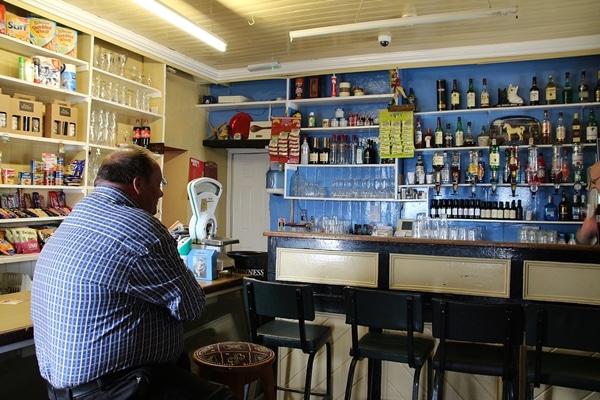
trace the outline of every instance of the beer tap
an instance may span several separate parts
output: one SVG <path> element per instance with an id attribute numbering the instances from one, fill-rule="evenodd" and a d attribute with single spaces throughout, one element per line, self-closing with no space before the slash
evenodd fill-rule
<path id="1" fill-rule="evenodd" d="M 559 145 L 553 145 L 552 149 L 553 149 L 552 161 L 551 172 L 551 178 L 554 184 L 555 194 L 558 194 L 560 186 L 561 180 L 562 169 L 562 165 L 561 146 Z"/>
<path id="2" fill-rule="evenodd" d="M 538 148 L 535 144 L 533 137 L 529 137 L 529 142 L 527 162 L 526 173 L 526 179 L 530 189 L 533 198 L 535 196 L 538 190 L 538 183 L 539 185 L 538 176 Z"/>
<path id="3" fill-rule="evenodd" d="M 518 152 L 518 146 L 510 146 L 509 151 L 508 165 L 510 172 L 510 179 L 509 177 L 511 188 L 513 198 L 516 192 L 517 184 L 517 171 L 519 170 L 520 166 Z"/>

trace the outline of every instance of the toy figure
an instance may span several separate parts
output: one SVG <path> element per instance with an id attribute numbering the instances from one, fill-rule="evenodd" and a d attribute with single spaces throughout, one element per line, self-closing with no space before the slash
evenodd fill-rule
<path id="1" fill-rule="evenodd" d="M 394 69 L 390 71 L 390 86 L 392 90 L 393 96 L 393 104 L 400 105 L 401 101 L 398 97 L 399 95 L 403 97 L 401 98 L 408 99 L 404 89 L 401 85 L 401 80 L 398 75 L 398 70 Z"/>

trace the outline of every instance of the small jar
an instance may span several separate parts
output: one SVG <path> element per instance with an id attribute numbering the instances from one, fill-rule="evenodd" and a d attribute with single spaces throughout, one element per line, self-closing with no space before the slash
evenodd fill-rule
<path id="1" fill-rule="evenodd" d="M 339 93 L 340 97 L 350 96 L 350 83 L 348 82 L 341 82 L 339 86 Z"/>
<path id="2" fill-rule="evenodd" d="M 344 109 L 342 108 L 336 108 L 335 113 L 335 118 L 344 118 Z"/>

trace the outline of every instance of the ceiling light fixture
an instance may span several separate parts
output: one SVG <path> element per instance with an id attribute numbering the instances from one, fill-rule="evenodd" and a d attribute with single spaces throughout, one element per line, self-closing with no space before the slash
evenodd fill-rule
<path id="1" fill-rule="evenodd" d="M 281 68 L 281 64 L 277 61 L 273 61 L 273 62 L 258 64 L 252 64 L 247 67 L 248 71 L 252 72 L 256 71 L 269 70 L 275 70 Z"/>
<path id="2" fill-rule="evenodd" d="M 421 16 L 409 16 L 400 18 L 374 21 L 316 28 L 292 31 L 289 31 L 290 41 L 301 38 L 353 32 L 369 30 L 386 29 L 402 27 L 409 27 L 418 25 L 460 21 L 485 18 L 495 16 L 504 16 L 517 13 L 517 6 L 510 8 L 493 8 L 481 10 L 453 12 L 427 15 Z"/>
<path id="3" fill-rule="evenodd" d="M 219 51 L 226 52 L 227 43 L 215 35 L 205 30 L 159 2 L 154 0 L 131 0 L 134 2 L 174 25 L 187 32 Z"/>

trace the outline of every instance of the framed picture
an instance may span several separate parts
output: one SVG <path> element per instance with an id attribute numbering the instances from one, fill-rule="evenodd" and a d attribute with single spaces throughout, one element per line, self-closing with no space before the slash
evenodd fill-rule
<path id="1" fill-rule="evenodd" d="M 197 280 L 206 281 L 217 279 L 218 275 L 217 268 L 217 257 L 216 250 L 200 249 L 192 249 L 187 257 L 187 263 L 188 267 L 192 272 Z"/>

